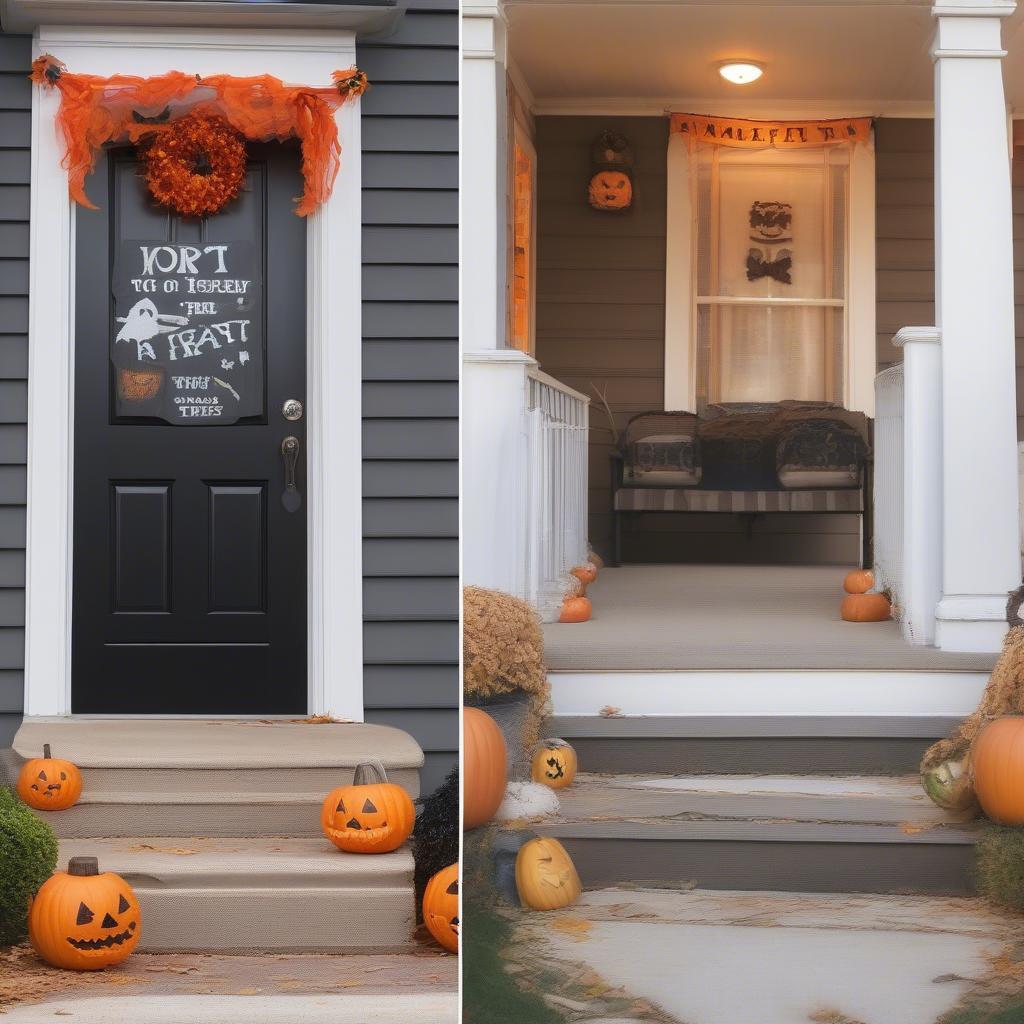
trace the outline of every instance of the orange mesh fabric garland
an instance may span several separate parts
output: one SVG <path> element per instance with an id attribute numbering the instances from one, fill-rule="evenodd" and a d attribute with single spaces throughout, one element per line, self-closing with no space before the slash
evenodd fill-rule
<path id="1" fill-rule="evenodd" d="M 175 122 L 158 134 L 143 150 L 145 165 L 145 179 L 151 193 L 158 203 L 170 207 L 182 215 L 202 217 L 218 212 L 240 192 L 245 181 L 246 153 L 243 137 L 221 117 L 189 115 Z"/>
<path id="2" fill-rule="evenodd" d="M 33 62 L 31 78 L 38 85 L 59 90 L 61 101 L 56 120 L 66 148 L 63 164 L 68 171 L 69 193 L 76 202 L 94 209 L 85 192 L 85 179 L 94 167 L 97 150 L 107 143 L 120 141 L 137 142 L 167 132 L 183 115 L 217 116 L 250 141 L 282 141 L 296 136 L 301 142 L 304 189 L 294 212 L 306 216 L 329 197 L 341 162 L 335 111 L 348 100 L 362 94 L 367 87 L 366 75 L 355 68 L 334 72 L 332 87 L 289 86 L 269 75 L 242 78 L 223 74 L 202 78 L 175 71 L 150 78 L 121 75 L 108 77 L 70 73 L 58 59 L 45 54 Z"/>

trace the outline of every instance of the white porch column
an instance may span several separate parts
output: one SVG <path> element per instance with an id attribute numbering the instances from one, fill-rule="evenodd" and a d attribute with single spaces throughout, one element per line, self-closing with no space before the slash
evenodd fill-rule
<path id="1" fill-rule="evenodd" d="M 506 323 L 506 251 L 508 137 L 507 120 L 506 26 L 501 0 L 471 0 L 462 6 L 462 55 L 460 131 L 462 170 L 460 188 L 461 226 L 461 338 L 464 351 L 500 348 L 505 345 Z"/>
<path id="2" fill-rule="evenodd" d="M 936 315 L 941 334 L 943 470 L 942 597 L 936 609 L 936 644 L 946 650 L 997 651 L 1006 628 L 1005 609 L 1008 592 L 1019 585 L 1018 518 L 1011 191 L 1006 107 L 1001 72 L 1000 20 L 1015 11 L 1012 0 L 949 0 L 931 8 L 937 27 L 932 48 L 935 72 Z"/>

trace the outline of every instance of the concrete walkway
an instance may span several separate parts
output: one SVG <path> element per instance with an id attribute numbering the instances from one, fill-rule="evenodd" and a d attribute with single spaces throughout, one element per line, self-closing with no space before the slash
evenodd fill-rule
<path id="1" fill-rule="evenodd" d="M 1019 918 L 994 913 L 977 899 L 654 890 L 622 889 L 592 890 L 564 914 L 522 915 L 516 934 L 518 956 L 529 969 L 532 947 L 537 950 L 539 968 L 551 958 L 565 962 L 567 975 L 582 964 L 601 979 L 607 993 L 651 1003 L 670 1018 L 686 1024 L 808 1024 L 819 1021 L 880 1024 L 932 1024 L 980 985 L 1023 928 Z M 566 992 L 576 1002 L 574 1019 L 585 1021 L 607 1017 L 605 1002 Z M 601 991 L 591 980 L 590 992 Z"/>

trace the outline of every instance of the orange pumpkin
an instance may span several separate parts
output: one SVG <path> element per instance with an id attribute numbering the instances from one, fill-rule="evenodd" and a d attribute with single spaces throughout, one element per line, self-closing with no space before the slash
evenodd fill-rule
<path id="1" fill-rule="evenodd" d="M 588 187 L 588 196 L 590 204 L 593 208 L 603 210 L 624 210 L 632 205 L 633 192 L 631 179 L 624 171 L 604 170 L 593 174 Z"/>
<path id="2" fill-rule="evenodd" d="M 581 894 L 581 883 L 573 862 L 562 844 L 556 839 L 548 837 L 539 837 L 525 843 L 518 852 L 515 864 L 515 876 L 518 896 L 523 904 L 535 910 L 545 911 L 563 908 L 575 902 Z"/>
<path id="3" fill-rule="evenodd" d="M 379 761 L 360 763 L 356 768 L 352 784 L 336 788 L 322 801 L 321 826 L 326 836 L 341 850 L 352 853 L 379 854 L 396 850 L 411 834 L 415 818 L 414 804 L 405 789 L 387 781 L 385 769 Z"/>
<path id="4" fill-rule="evenodd" d="M 503 734 L 493 718 L 480 709 L 467 707 L 463 712 L 463 823 L 466 830 L 474 829 L 490 821 L 503 799 L 507 782 L 507 751 Z"/>
<path id="5" fill-rule="evenodd" d="M 596 566 L 589 562 L 584 565 L 577 566 L 571 570 L 571 575 L 578 579 L 582 585 L 584 595 L 586 592 L 586 588 L 594 582 L 598 575 L 598 570 Z"/>
<path id="6" fill-rule="evenodd" d="M 996 823 L 1011 826 L 1024 826 L 1024 716 L 1007 716 L 992 721 L 981 730 L 972 744 L 970 762 L 976 795 L 984 813 Z"/>
<path id="7" fill-rule="evenodd" d="M 584 596 L 567 596 L 563 601 L 559 622 L 566 623 L 579 623 L 588 621 L 591 617 L 592 611 L 592 602 Z"/>
<path id="8" fill-rule="evenodd" d="M 460 926 L 459 911 L 459 883 L 458 876 L 459 864 L 455 863 L 441 870 L 432 877 L 425 888 L 422 906 L 424 922 L 431 934 L 443 948 L 454 953 L 458 952 Z"/>
<path id="9" fill-rule="evenodd" d="M 100 873 L 96 857 L 72 857 L 67 872 L 58 872 L 45 882 L 30 904 L 28 925 L 31 944 L 42 958 L 54 966 L 77 970 L 96 970 L 120 963 L 128 957 L 140 940 L 141 914 L 137 899 L 131 887 L 118 875 L 112 872 Z"/>
<path id="10" fill-rule="evenodd" d="M 888 599 L 884 594 L 876 593 L 853 593 L 844 598 L 841 605 L 841 616 L 844 621 L 855 622 L 871 622 L 884 621 L 891 618 L 891 606 Z"/>
<path id="11" fill-rule="evenodd" d="M 868 592 L 874 585 L 874 578 L 872 570 L 862 569 L 857 569 L 849 572 L 844 579 L 844 590 L 849 594 L 862 594 Z"/>
<path id="12" fill-rule="evenodd" d="M 29 759 L 22 767 L 17 783 L 17 791 L 22 800 L 29 806 L 39 810 L 61 810 L 73 806 L 80 797 L 82 789 L 82 777 L 78 768 L 69 761 L 52 757 L 50 745 L 44 744 L 42 758 Z"/>

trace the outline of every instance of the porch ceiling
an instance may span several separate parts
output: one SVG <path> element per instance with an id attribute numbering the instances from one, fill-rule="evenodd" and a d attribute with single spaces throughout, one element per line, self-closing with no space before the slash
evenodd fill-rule
<path id="1" fill-rule="evenodd" d="M 511 58 L 540 112 L 594 112 L 653 113 L 692 104 L 717 113 L 762 112 L 783 116 L 843 105 L 843 113 L 929 113 L 932 100 L 932 63 L 928 52 L 932 33 L 931 5 L 913 0 L 886 3 L 866 1 L 764 4 L 742 0 L 666 4 L 657 0 L 506 0 Z M 1024 111 L 1024 4 L 1004 25 L 1003 40 L 1009 55 L 1003 65 L 1009 105 Z M 720 62 L 737 58 L 753 59 L 766 67 L 763 79 L 741 88 L 727 83 L 716 73 Z"/>

